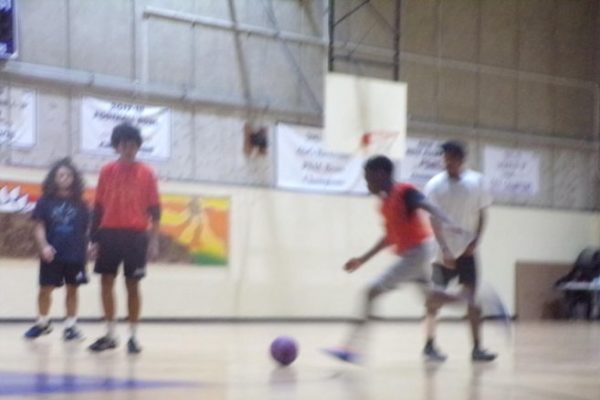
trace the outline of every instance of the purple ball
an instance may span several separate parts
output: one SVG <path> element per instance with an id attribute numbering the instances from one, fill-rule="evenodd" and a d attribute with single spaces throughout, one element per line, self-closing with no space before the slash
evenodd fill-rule
<path id="1" fill-rule="evenodd" d="M 278 337 L 271 343 L 270 350 L 271 355 L 275 361 L 277 361 L 280 365 L 285 366 L 289 365 L 297 358 L 298 352 L 298 347 L 296 342 L 293 338 L 285 336 Z"/>

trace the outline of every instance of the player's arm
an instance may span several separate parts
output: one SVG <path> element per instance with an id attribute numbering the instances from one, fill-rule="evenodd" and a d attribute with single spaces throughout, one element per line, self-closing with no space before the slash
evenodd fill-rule
<path id="1" fill-rule="evenodd" d="M 161 210 L 157 179 L 153 173 L 148 185 L 148 204 L 147 213 L 150 219 L 149 241 L 148 246 L 148 258 L 155 261 L 158 257 L 159 249 L 159 238 L 160 226 Z"/>
<path id="2" fill-rule="evenodd" d="M 445 265 L 450 268 L 453 268 L 455 264 L 455 259 L 448 246 L 445 240 L 444 233 L 443 235 L 442 225 L 438 219 L 432 216 L 430 218 L 435 238 L 439 245 L 443 255 L 444 266 Z"/>
<path id="3" fill-rule="evenodd" d="M 90 224 L 88 238 L 89 236 L 88 253 L 88 258 L 91 260 L 95 260 L 98 254 L 98 234 L 99 228 L 102 218 L 103 213 L 103 209 L 101 205 L 95 202 L 91 215 L 91 220 Z"/>
<path id="4" fill-rule="evenodd" d="M 364 254 L 362 256 L 353 258 L 345 264 L 344 269 L 349 272 L 352 272 L 360 267 L 374 256 L 389 245 L 389 244 L 384 236 L 378 241 Z"/>
<path id="5" fill-rule="evenodd" d="M 479 215 L 477 227 L 474 238 L 468 246 L 463 255 L 469 256 L 473 255 L 477 247 L 484 230 L 487 217 L 487 212 L 485 208 L 483 208 L 479 211 Z"/>
<path id="6" fill-rule="evenodd" d="M 92 243 L 97 242 L 97 234 L 103 217 L 106 192 L 107 179 L 105 169 L 102 169 L 99 176 L 93 205 L 90 228 L 90 239 Z"/>
<path id="7" fill-rule="evenodd" d="M 443 256 L 444 265 L 449 267 L 453 267 L 455 263 L 455 260 L 446 242 L 443 230 L 443 226 L 441 222 L 436 218 L 432 215 L 430 215 L 430 221 L 433 229 L 434 235 L 442 252 Z M 437 205 L 435 193 L 435 178 L 432 178 L 425 186 L 424 191 L 424 195 L 427 200 L 433 205 Z"/>
<path id="8" fill-rule="evenodd" d="M 51 262 L 54 258 L 56 252 L 52 245 L 51 246 L 47 240 L 45 225 L 47 210 L 46 204 L 44 196 L 37 201 L 31 217 L 34 223 L 33 234 L 34 240 L 38 250 L 41 259 L 46 262 Z"/>
<path id="9" fill-rule="evenodd" d="M 158 257 L 159 247 L 160 218 L 161 214 L 160 206 L 149 206 L 148 212 L 151 221 L 150 225 L 149 234 L 148 255 L 151 260 L 154 260 Z"/>
<path id="10" fill-rule="evenodd" d="M 87 258 L 88 257 L 89 259 L 89 251 L 91 231 L 92 213 L 89 205 L 85 203 L 84 203 L 82 207 L 82 211 L 85 219 L 85 229 L 84 233 L 85 239 L 85 245 L 88 250 Z"/>
<path id="11" fill-rule="evenodd" d="M 432 219 L 436 219 L 438 224 L 445 224 L 455 226 L 454 222 L 438 207 L 432 203 L 425 197 L 423 193 L 415 189 L 409 189 L 405 194 L 405 200 L 406 208 L 409 214 L 413 213 L 417 209 L 422 209 L 426 211 L 431 215 Z"/>
<path id="12" fill-rule="evenodd" d="M 93 260 L 97 257 L 98 251 L 98 233 L 104 211 L 104 204 L 106 181 L 104 170 L 101 170 L 96 189 L 94 204 L 92 210 L 89 232 L 89 238 L 90 242 L 88 248 L 88 259 Z"/>
<path id="13" fill-rule="evenodd" d="M 56 252 L 52 245 L 48 243 L 46 235 L 46 231 L 44 223 L 42 220 L 35 220 L 34 231 L 34 239 L 36 243 L 40 256 L 42 260 L 49 263 L 53 261 Z"/>
<path id="14" fill-rule="evenodd" d="M 102 219 L 103 213 L 103 208 L 100 204 L 96 203 L 93 208 L 90 225 L 89 234 L 90 238 L 93 243 L 97 242 L 97 236 L 100 224 Z"/>
<path id="15" fill-rule="evenodd" d="M 478 223 L 474 240 L 471 242 L 475 245 L 477 245 L 483 233 L 483 232 L 487 218 L 487 210 L 485 209 L 481 209 L 479 213 L 479 216 Z"/>
<path id="16" fill-rule="evenodd" d="M 475 252 L 483 233 L 486 224 L 487 218 L 487 209 L 492 203 L 492 196 L 489 189 L 489 182 L 482 178 L 480 183 L 479 204 L 479 213 L 477 226 L 474 239 L 472 241 L 467 247 L 463 255 L 472 256 Z"/>

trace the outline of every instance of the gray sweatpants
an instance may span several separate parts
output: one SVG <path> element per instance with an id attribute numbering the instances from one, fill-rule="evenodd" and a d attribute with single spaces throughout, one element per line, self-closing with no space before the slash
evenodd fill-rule
<path id="1" fill-rule="evenodd" d="M 434 240 L 430 239 L 408 250 L 380 276 L 372 283 L 372 287 L 375 287 L 383 292 L 392 290 L 402 283 L 417 283 L 427 287 L 431 287 L 432 273 L 432 263 L 435 257 L 436 251 L 436 246 Z"/>

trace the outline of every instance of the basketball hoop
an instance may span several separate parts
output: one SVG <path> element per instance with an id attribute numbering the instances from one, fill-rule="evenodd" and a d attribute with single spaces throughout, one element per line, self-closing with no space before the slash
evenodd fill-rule
<path id="1" fill-rule="evenodd" d="M 360 138 L 359 151 L 362 155 L 370 156 L 378 154 L 386 155 L 392 158 L 396 158 L 403 153 L 404 147 L 404 141 L 399 132 L 393 131 L 382 130 L 378 131 L 364 132 Z"/>
<path id="2" fill-rule="evenodd" d="M 377 154 L 384 154 L 393 159 L 399 159 L 404 157 L 406 129 L 406 104 L 407 88 L 405 83 L 399 82 L 393 82 L 338 73 L 328 73 L 326 79 L 325 101 L 326 105 L 325 117 L 324 142 L 326 147 L 339 153 L 368 155 Z"/>

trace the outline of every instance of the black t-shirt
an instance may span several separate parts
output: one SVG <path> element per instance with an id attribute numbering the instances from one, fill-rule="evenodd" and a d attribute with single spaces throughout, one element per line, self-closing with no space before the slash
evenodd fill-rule
<path id="1" fill-rule="evenodd" d="M 88 226 L 90 221 L 90 213 L 85 203 L 76 203 L 70 200 L 52 197 L 43 196 L 38 200 L 32 215 L 32 218 L 43 223 L 45 227 L 47 241 L 56 251 L 55 260 L 64 262 L 83 263 L 86 259 L 87 237 Z"/>

